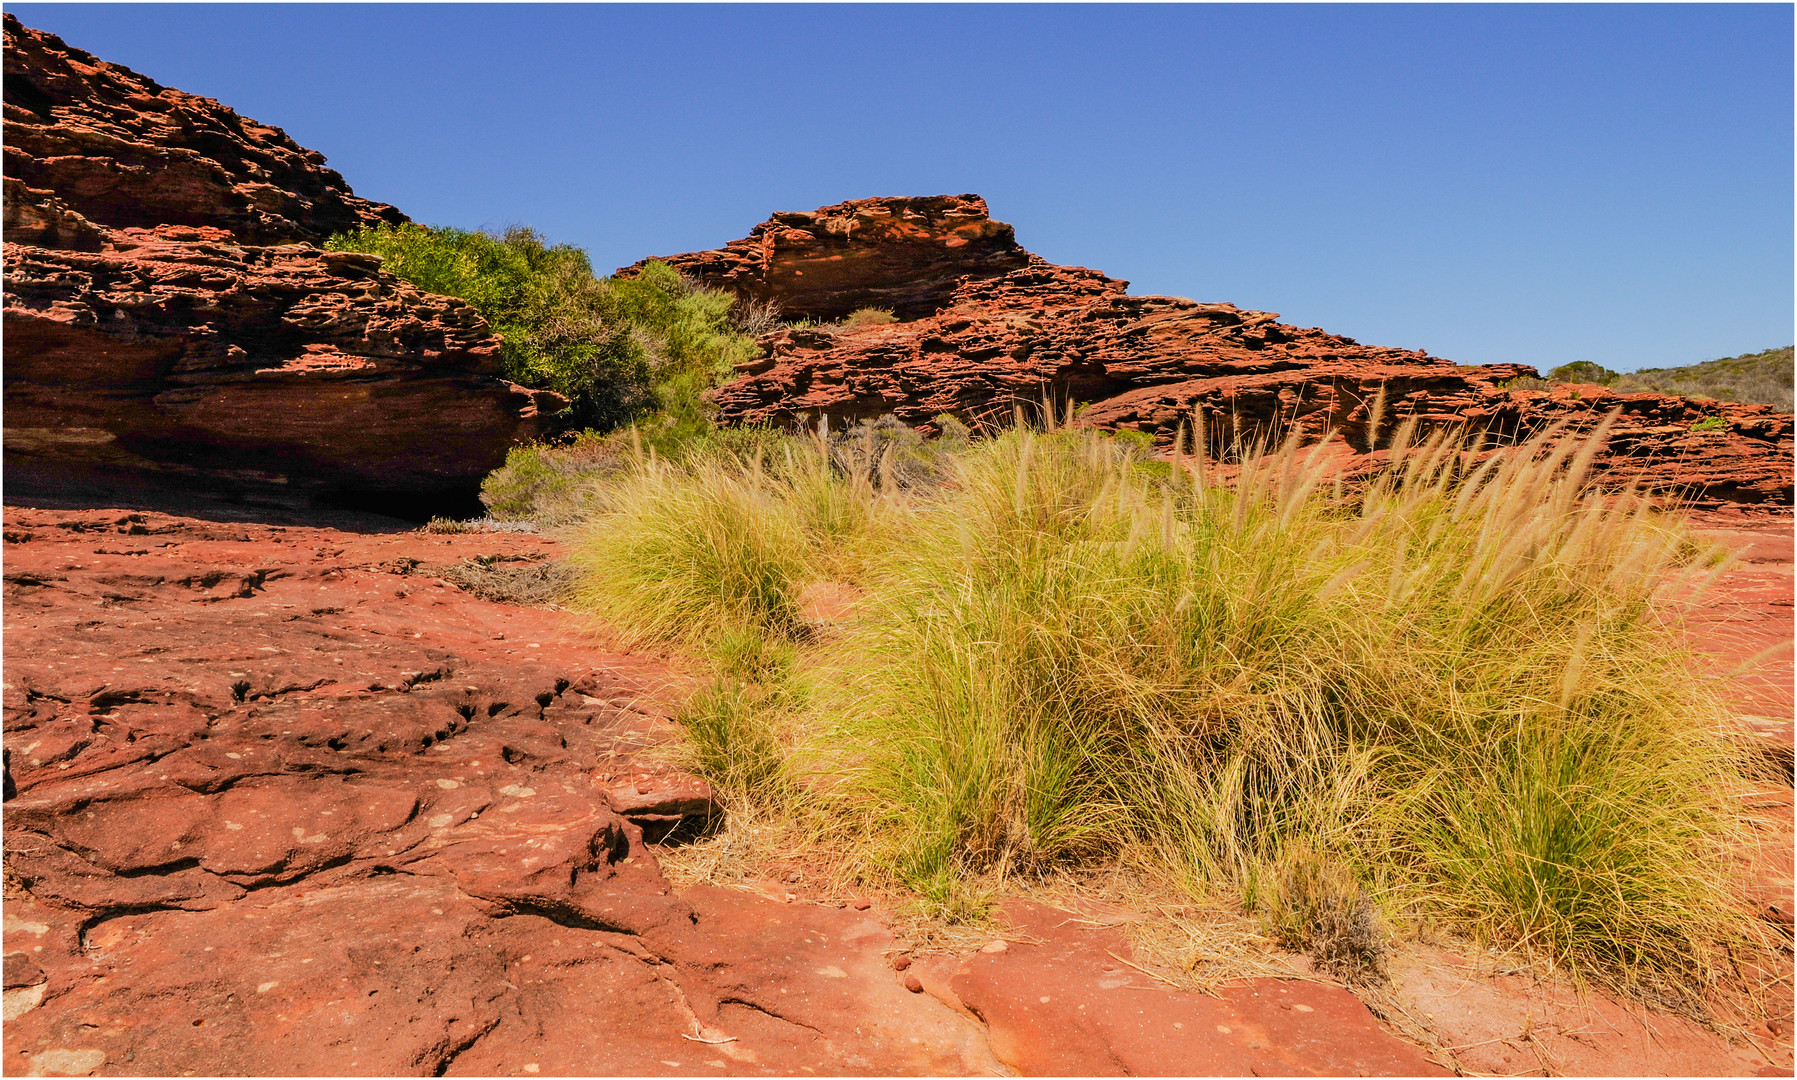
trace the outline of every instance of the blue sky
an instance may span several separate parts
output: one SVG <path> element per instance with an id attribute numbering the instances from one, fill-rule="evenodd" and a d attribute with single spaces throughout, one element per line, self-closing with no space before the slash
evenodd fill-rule
<path id="1" fill-rule="evenodd" d="M 1419 348 L 1466 363 L 1595 361 L 1617 369 L 1679 364 L 1793 342 L 1793 9 L 1791 5 L 1411 6 L 1100 6 L 74 5 L 8 4 L 23 21 L 166 84 L 218 99 L 324 153 L 360 195 L 395 204 L 422 223 L 478 227 L 523 223 L 589 250 L 598 269 L 738 239 L 769 214 L 873 195 L 978 192 L 1035 253 L 1131 280 L 1132 291 L 1231 301 L 1374 343 Z"/>

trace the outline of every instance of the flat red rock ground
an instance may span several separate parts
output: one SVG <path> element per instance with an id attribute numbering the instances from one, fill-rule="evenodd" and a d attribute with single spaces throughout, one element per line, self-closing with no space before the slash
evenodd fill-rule
<path id="1" fill-rule="evenodd" d="M 560 554 L 553 540 L 517 533 L 426 534 L 340 518 L 337 527 L 268 524 L 130 511 L 5 508 L 5 1074 L 1094 1074 L 1750 1073 L 1791 1069 L 1790 1011 L 1732 1041 L 1689 1022 L 1539 984 L 1445 951 L 1407 951 L 1390 998 L 1410 1019 L 1388 1027 L 1348 990 L 1314 980 L 1246 980 L 1211 995 L 1172 990 L 1133 967 L 1121 936 L 1036 902 L 1003 907 L 1004 948 L 920 957 L 908 970 L 882 902 L 771 881 L 761 892 L 668 885 L 635 810 L 687 804 L 696 788 L 653 751 L 676 735 L 669 713 L 691 682 L 659 658 L 623 652 L 560 611 L 481 601 L 441 579 L 442 568 L 479 557 L 517 568 Z M 1757 745 L 1785 762 L 1786 782 L 1764 796 L 1767 850 L 1754 874 L 1770 919 L 1790 913 L 1791 524 L 1759 521 L 1716 533 L 1745 554 L 1693 630 L 1730 674 Z M 1426 1048 L 1393 1032 L 1424 1032 Z"/>

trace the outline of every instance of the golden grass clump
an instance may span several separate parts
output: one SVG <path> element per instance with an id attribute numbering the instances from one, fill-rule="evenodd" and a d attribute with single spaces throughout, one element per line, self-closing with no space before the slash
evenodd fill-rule
<path id="1" fill-rule="evenodd" d="M 1742 835 L 1730 796 L 1743 789 L 1718 702 L 1689 669 L 1661 590 L 1714 570 L 1676 520 L 1628 492 L 1602 492 L 1587 481 L 1600 440 L 1550 431 L 1520 446 L 1479 453 L 1449 433 L 1414 444 L 1400 432 L 1391 469 L 1349 490 L 1331 482 L 1319 447 L 1238 448 L 1226 483 L 1202 452 L 1154 463 L 1139 445 L 1082 431 L 1019 428 L 958 451 L 940 485 L 901 492 L 815 438 L 770 461 L 723 457 L 671 466 L 650 460 L 608 490 L 579 555 L 587 606 L 631 631 L 711 651 L 721 681 L 688 709 L 696 762 L 723 784 L 769 792 L 780 812 L 812 821 L 814 834 L 944 912 L 966 912 L 969 882 L 1125 862 L 1263 914 L 1275 935 L 1361 980 L 1377 979 L 1385 926 L 1421 917 L 1614 983 L 1674 997 L 1712 984 L 1721 950 L 1754 943 L 1757 925 L 1733 896 L 1726 854 Z M 835 638 L 811 641 L 798 611 L 804 588 L 826 578 L 863 589 L 857 618 Z M 755 666 L 743 634 L 782 642 L 779 662 Z"/>

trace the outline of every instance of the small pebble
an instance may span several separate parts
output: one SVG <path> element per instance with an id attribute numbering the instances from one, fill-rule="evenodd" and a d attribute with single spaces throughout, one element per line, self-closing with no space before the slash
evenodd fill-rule
<path id="1" fill-rule="evenodd" d="M 911 959 L 909 956 L 901 955 L 894 959 L 893 964 L 894 969 L 902 972 L 909 968 L 911 964 Z"/>
<path id="2" fill-rule="evenodd" d="M 853 905 L 854 909 L 858 911 L 864 911 L 870 909 L 872 905 L 871 899 L 863 898 L 858 898 Z"/>
<path id="3" fill-rule="evenodd" d="M 916 974 L 907 974 L 904 980 L 904 985 L 907 990 L 913 993 L 921 993 L 923 990 L 923 984 Z"/>
<path id="4" fill-rule="evenodd" d="M 1008 950 L 1008 945 L 1004 940 L 1000 939 L 988 943 L 980 948 L 980 952 L 986 954 L 994 954 L 1004 952 Z"/>

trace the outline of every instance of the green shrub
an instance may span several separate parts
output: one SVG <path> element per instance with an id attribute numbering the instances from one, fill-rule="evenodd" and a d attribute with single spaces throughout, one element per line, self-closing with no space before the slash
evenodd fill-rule
<path id="1" fill-rule="evenodd" d="M 1549 383 L 1579 383 L 1609 386 L 1619 377 L 1617 373 L 1591 361 L 1578 361 L 1556 367 L 1546 374 Z"/>
<path id="2" fill-rule="evenodd" d="M 327 249 L 369 252 L 383 257 L 383 268 L 429 292 L 458 297 L 470 303 L 502 338 L 504 375 L 529 387 L 553 389 L 570 399 L 570 408 L 555 420 L 563 429 L 611 429 L 655 409 L 688 424 L 707 415 L 701 394 L 729 372 L 731 365 L 756 355 L 754 343 L 733 327 L 730 295 L 696 286 L 664 264 L 652 263 L 633 279 L 596 278 L 586 252 L 569 245 L 549 245 L 533 229 L 514 227 L 501 234 L 404 225 L 366 228 L 330 238 Z"/>
<path id="3" fill-rule="evenodd" d="M 1752 404 L 1769 404 L 1782 413 L 1791 413 L 1793 406 L 1793 347 L 1786 347 L 1675 368 L 1639 370 L 1619 376 L 1614 388 L 1624 392 L 1653 392 Z"/>
<path id="4" fill-rule="evenodd" d="M 617 437 L 585 432 L 551 443 L 538 443 L 509 449 L 505 465 L 482 480 L 481 498 L 493 519 L 501 521 L 531 521 L 542 527 L 566 524 L 590 507 L 595 484 L 624 471 L 629 450 Z"/>
<path id="5" fill-rule="evenodd" d="M 1639 370 L 1620 374 L 1595 363 L 1580 361 L 1553 369 L 1544 381 L 1522 376 L 1501 385 L 1506 389 L 1542 389 L 1554 383 L 1596 383 L 1623 393 L 1649 392 L 1723 401 L 1771 405 L 1778 411 L 1789 413 L 1793 405 L 1793 347 L 1787 347 L 1673 368 Z"/>
<path id="6" fill-rule="evenodd" d="M 1547 379 L 1523 375 L 1498 383 L 1499 388 L 1505 390 L 1540 390 L 1549 388 L 1552 384 Z"/>

